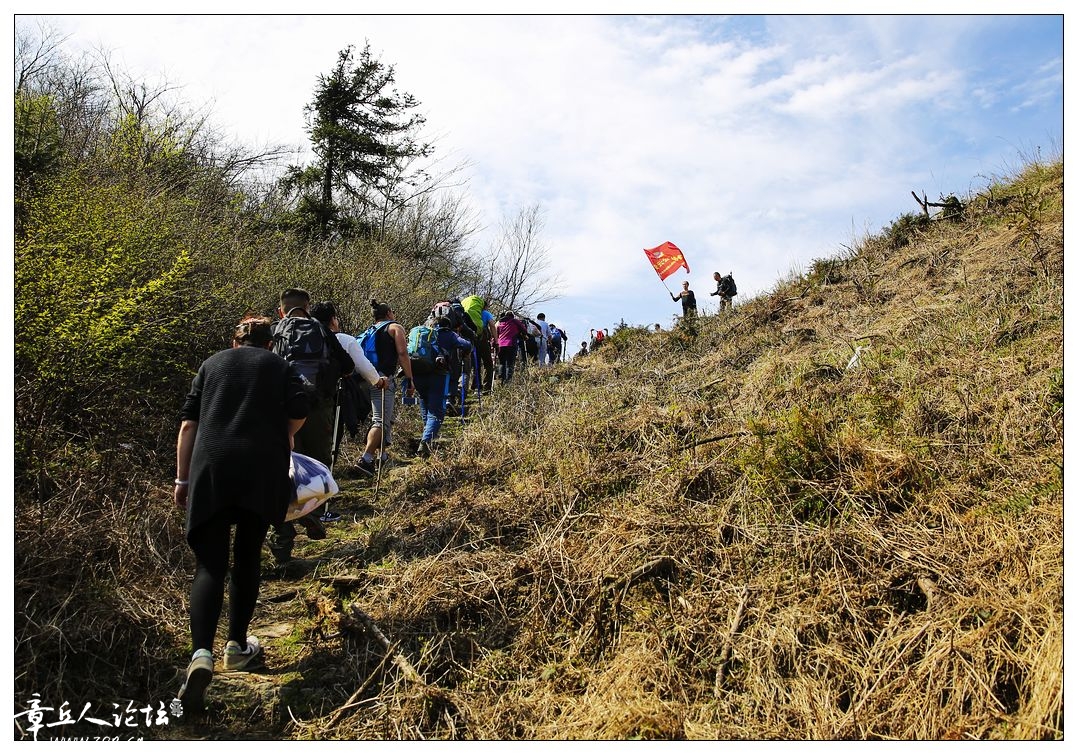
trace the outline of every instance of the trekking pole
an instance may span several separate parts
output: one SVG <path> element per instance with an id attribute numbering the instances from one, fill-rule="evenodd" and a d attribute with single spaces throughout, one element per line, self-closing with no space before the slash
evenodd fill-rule
<path id="1" fill-rule="evenodd" d="M 384 453 L 384 448 L 386 428 L 385 411 L 384 409 L 386 388 L 384 386 L 380 391 L 380 402 L 381 410 L 379 419 L 381 432 L 380 437 L 378 463 L 376 477 L 376 484 L 374 496 L 377 499 L 380 489 L 380 482 L 382 471 L 382 457 Z"/>
<path id="2" fill-rule="evenodd" d="M 461 396 L 460 417 L 462 428 L 465 423 L 467 387 L 468 379 L 468 375 L 462 375 L 462 379 L 460 388 Z"/>
<path id="3" fill-rule="evenodd" d="M 482 387 L 481 383 L 480 364 L 477 350 L 473 348 L 473 361 L 475 368 L 475 383 L 478 405 L 478 410 L 481 411 Z"/>
<path id="4" fill-rule="evenodd" d="M 331 456 L 331 462 L 329 466 L 331 473 L 338 457 L 343 438 L 343 432 L 339 436 L 340 428 L 340 421 L 341 407 L 340 398 L 343 379 L 337 382 L 337 388 L 335 396 L 335 416 L 333 430 L 333 450 Z"/>

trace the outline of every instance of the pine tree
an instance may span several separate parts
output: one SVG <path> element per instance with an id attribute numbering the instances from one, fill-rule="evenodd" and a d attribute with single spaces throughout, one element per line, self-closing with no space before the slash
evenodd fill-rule
<path id="1" fill-rule="evenodd" d="M 283 180 L 285 190 L 296 197 L 295 211 L 298 226 L 325 239 L 334 235 L 351 235 L 372 228 L 371 215 L 377 201 L 391 199 L 408 184 L 408 176 L 402 175 L 401 166 L 415 158 L 429 156 L 432 146 L 418 140 L 418 133 L 426 118 L 414 111 L 420 103 L 413 95 L 394 90 L 395 70 L 372 56 L 368 43 L 356 58 L 352 45 L 340 52 L 335 66 L 329 74 L 320 75 L 313 99 L 305 108 L 306 127 L 316 159 L 312 165 L 306 167 L 292 166 Z"/>

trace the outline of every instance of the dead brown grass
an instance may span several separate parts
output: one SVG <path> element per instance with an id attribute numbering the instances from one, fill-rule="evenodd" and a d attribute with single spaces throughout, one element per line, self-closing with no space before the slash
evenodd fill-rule
<path id="1" fill-rule="evenodd" d="M 1035 166 L 971 200 L 961 222 L 934 223 L 907 247 L 876 236 L 722 315 L 700 319 L 698 334 L 623 332 L 594 356 L 542 372 L 489 396 L 437 457 L 396 471 L 378 490 L 351 484 L 339 505 L 360 511 L 348 537 L 329 541 L 318 574 L 297 592 L 287 686 L 304 689 L 305 705 L 271 719 L 247 709 L 233 713 L 232 736 L 270 725 L 275 735 L 299 739 L 935 739 L 1061 739 L 1063 662 L 1062 407 L 1062 166 Z M 182 637 L 182 587 L 165 578 L 154 589 L 118 588 L 90 632 L 110 615 L 155 622 Z M 176 564 L 174 531 L 157 531 L 139 516 L 152 563 Z M 17 532 L 27 537 L 20 574 L 45 561 L 46 545 L 28 520 L 16 519 Z M 52 600 L 57 643 L 76 636 L 71 617 Z M 50 619 L 27 608 L 23 628 L 35 640 L 47 636 Z M 140 567 L 148 560 L 126 543 L 119 562 Z M 41 583 L 27 579 L 20 594 L 29 606 Z M 71 554 L 78 540 L 73 529 L 57 552 Z"/>
<path id="2" fill-rule="evenodd" d="M 596 355 L 499 393 L 443 460 L 411 470 L 399 498 L 424 491 L 396 527 L 409 530 L 395 553 L 415 555 L 378 571 L 378 585 L 355 598 L 410 656 L 425 679 L 420 687 L 396 682 L 346 717 L 351 728 L 328 736 L 383 736 L 378 711 L 394 709 L 394 736 L 500 739 L 948 739 L 1062 737 L 1061 214 L 1042 205 L 1035 250 L 1025 243 L 1031 231 L 1016 229 L 998 193 L 974 199 L 964 222 L 931 227 L 915 244 L 896 250 L 869 238 L 858 250 L 717 318 L 704 318 L 696 339 L 679 334 L 627 334 Z M 1033 175 L 1058 190 L 1058 173 Z M 846 369 L 858 346 L 859 365 Z"/>

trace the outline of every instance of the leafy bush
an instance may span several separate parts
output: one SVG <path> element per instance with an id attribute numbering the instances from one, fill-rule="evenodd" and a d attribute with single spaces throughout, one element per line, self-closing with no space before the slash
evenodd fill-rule
<path id="1" fill-rule="evenodd" d="M 930 219 L 922 214 L 907 213 L 902 215 L 890 224 L 881 234 L 882 238 L 888 242 L 892 250 L 898 250 L 912 243 L 916 237 L 928 227 Z"/>

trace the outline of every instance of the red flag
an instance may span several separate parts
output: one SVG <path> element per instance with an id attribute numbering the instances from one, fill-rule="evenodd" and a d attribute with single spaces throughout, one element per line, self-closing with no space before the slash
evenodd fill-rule
<path id="1" fill-rule="evenodd" d="M 680 249 L 671 242 L 668 241 L 654 248 L 644 250 L 660 279 L 664 280 L 675 272 L 681 267 L 685 268 L 686 272 L 690 272 L 689 267 Z"/>

